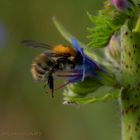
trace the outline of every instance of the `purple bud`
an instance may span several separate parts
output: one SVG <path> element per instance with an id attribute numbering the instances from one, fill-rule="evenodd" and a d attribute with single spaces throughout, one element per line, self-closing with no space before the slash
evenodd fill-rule
<path id="1" fill-rule="evenodd" d="M 112 4 L 120 11 L 125 10 L 128 6 L 128 0 L 112 0 Z"/>

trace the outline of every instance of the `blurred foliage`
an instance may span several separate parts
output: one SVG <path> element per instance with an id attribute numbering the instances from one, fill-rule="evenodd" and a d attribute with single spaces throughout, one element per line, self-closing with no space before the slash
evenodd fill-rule
<path id="1" fill-rule="evenodd" d="M 15 0 L 11 1 L 7 0 L 0 1 L 0 23 L 4 24 L 7 34 L 6 46 L 1 48 L 0 49 L 0 105 L 0 139 L 9 140 L 26 140 L 45 140 L 43 139 L 52 140 L 90 140 L 94 139 L 103 140 L 112 140 L 112 138 L 116 140 L 120 137 L 119 122 L 117 109 L 117 103 L 113 102 L 90 105 L 78 107 L 69 107 L 62 105 L 62 90 L 57 92 L 54 99 L 52 99 L 50 94 L 45 94 L 42 83 L 34 83 L 30 73 L 30 66 L 34 57 L 43 51 L 24 47 L 20 43 L 22 39 L 32 39 L 37 41 L 46 42 L 53 45 L 61 43 L 67 43 L 56 30 L 51 19 L 54 16 L 58 18 L 74 35 L 87 44 L 88 40 L 84 37 L 87 35 L 86 27 L 90 27 L 90 22 L 86 14 L 87 11 L 94 14 L 102 7 L 102 1 L 96 0 L 93 1 L 89 0 L 66 1 L 62 0 L 58 1 L 52 0 L 27 0 L 21 1 Z M 30 132 L 39 132 L 35 135 L 31 135 Z"/>

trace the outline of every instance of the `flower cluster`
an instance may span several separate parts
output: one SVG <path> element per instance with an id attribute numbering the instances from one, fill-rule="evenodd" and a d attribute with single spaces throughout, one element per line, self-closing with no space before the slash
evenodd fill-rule
<path id="1" fill-rule="evenodd" d="M 72 73 L 67 76 L 69 80 L 69 82 L 65 84 L 64 84 L 63 88 L 66 84 L 66 86 L 63 93 L 64 97 L 64 104 L 72 105 L 75 104 L 84 104 L 96 102 L 105 101 L 116 98 L 119 96 L 120 91 L 117 87 L 118 82 L 116 76 L 113 72 L 117 73 L 117 69 L 115 69 L 115 71 L 112 70 L 112 64 L 108 59 L 106 56 L 105 50 L 104 49 L 100 50 L 94 50 L 94 52 L 92 52 L 91 48 L 89 51 L 89 47 L 78 40 L 66 30 L 64 26 L 55 18 L 53 18 L 53 21 L 55 25 L 58 30 L 66 40 L 70 42 L 75 49 L 77 54 L 78 54 L 79 61 L 75 66 Z M 112 55 L 116 55 L 118 50 L 114 44 L 113 47 L 111 42 L 111 45 L 107 51 L 109 53 L 110 53 L 111 58 L 115 59 L 116 56 L 112 56 Z"/>
<path id="2" fill-rule="evenodd" d="M 113 87 L 116 83 L 116 80 L 112 73 L 110 72 L 104 67 L 88 56 L 84 53 L 84 49 L 81 47 L 80 46 L 78 42 L 74 37 L 72 40 L 72 44 L 75 49 L 80 56 L 79 56 L 82 62 L 82 63 L 76 65 L 76 66 L 74 69 L 74 71 L 75 75 L 70 75 L 69 78 L 69 83 L 72 83 L 68 85 L 67 86 L 64 91 L 64 104 L 72 104 L 91 103 L 97 101 L 107 100 L 115 97 L 110 94 L 111 90 L 112 92 L 112 85 Z M 105 95 L 105 97 L 98 98 L 94 97 L 85 97 L 89 94 L 98 92 L 99 91 L 103 93 L 109 93 L 108 95 Z M 116 96 L 115 93 L 114 95 Z"/>

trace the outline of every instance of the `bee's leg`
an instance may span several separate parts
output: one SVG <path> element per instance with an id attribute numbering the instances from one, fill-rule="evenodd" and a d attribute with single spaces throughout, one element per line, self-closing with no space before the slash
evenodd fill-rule
<path id="1" fill-rule="evenodd" d="M 67 81 L 67 82 L 55 88 L 55 90 L 58 90 L 66 86 L 71 82 L 69 81 Z"/>
<path id="2" fill-rule="evenodd" d="M 52 75 L 51 73 L 48 77 L 48 83 L 49 87 L 51 90 L 52 94 L 52 98 L 55 96 L 53 95 L 54 89 L 54 80 Z"/>

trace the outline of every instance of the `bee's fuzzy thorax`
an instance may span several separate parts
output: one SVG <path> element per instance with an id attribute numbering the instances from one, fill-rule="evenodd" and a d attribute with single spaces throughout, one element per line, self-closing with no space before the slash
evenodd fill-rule
<path id="1" fill-rule="evenodd" d="M 53 51 L 57 54 L 64 54 L 68 55 L 76 57 L 74 56 L 76 56 L 76 52 L 74 48 L 62 45 L 62 44 L 58 45 L 53 48 Z"/>

